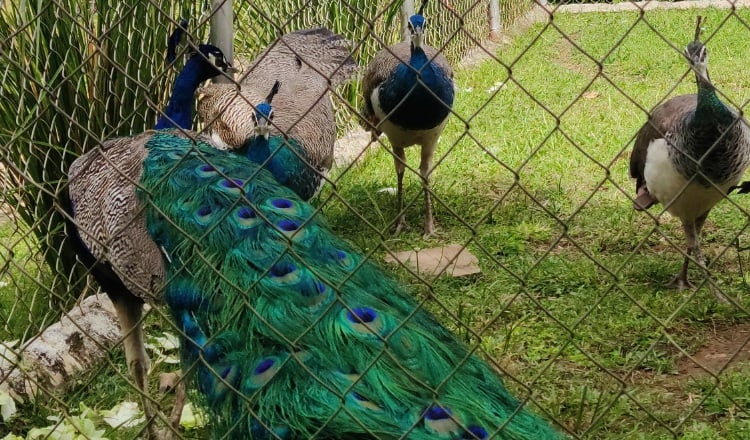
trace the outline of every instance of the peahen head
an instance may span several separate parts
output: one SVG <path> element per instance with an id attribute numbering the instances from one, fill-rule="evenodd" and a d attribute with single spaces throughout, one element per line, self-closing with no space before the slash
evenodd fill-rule
<path id="1" fill-rule="evenodd" d="M 423 12 L 428 0 L 424 0 L 418 12 L 409 18 L 407 25 L 410 35 L 411 43 L 413 48 L 418 48 L 422 46 L 424 38 L 424 31 L 426 27 L 426 21 Z"/>
<path id="2" fill-rule="evenodd" d="M 269 94 L 264 101 L 256 106 L 256 110 L 252 115 L 253 122 L 255 127 L 255 132 L 256 136 L 262 136 L 267 140 L 270 134 L 270 124 L 274 118 L 272 105 L 271 104 L 273 98 L 278 92 L 281 84 L 280 81 L 276 81 L 273 86 Z"/>
<path id="3" fill-rule="evenodd" d="M 689 64 L 696 74 L 696 79 L 699 83 L 704 82 L 710 82 L 708 71 L 708 56 L 707 49 L 704 44 L 700 41 L 701 23 L 701 18 L 699 15 L 697 22 L 694 41 L 691 42 L 686 48 L 684 53 L 688 60 Z"/>

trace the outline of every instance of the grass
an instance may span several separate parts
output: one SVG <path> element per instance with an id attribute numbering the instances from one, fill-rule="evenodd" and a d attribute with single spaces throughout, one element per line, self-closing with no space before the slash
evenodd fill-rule
<path id="1" fill-rule="evenodd" d="M 747 321 L 747 251 L 737 251 L 734 242 L 747 243 L 747 201 L 740 195 L 723 202 L 712 212 L 704 232 L 704 248 L 722 290 L 738 300 L 739 307 L 720 306 L 706 288 L 677 293 L 662 287 L 677 271 L 682 260 L 683 237 L 678 222 L 654 208 L 649 215 L 632 211 L 632 183 L 627 175 L 628 153 L 633 136 L 646 119 L 646 112 L 671 95 L 694 92 L 694 85 L 681 51 L 693 34 L 695 11 L 649 11 L 642 20 L 634 13 L 555 15 L 554 26 L 536 25 L 499 50 L 497 59 L 471 69 L 456 69 L 456 112 L 441 140 L 432 181 L 439 228 L 439 236 L 426 241 L 421 238 L 422 200 L 416 175 L 406 173 L 409 229 L 396 239 L 387 232 L 395 214 L 395 198 L 378 189 L 396 186 L 392 159 L 386 148 L 377 148 L 351 170 L 334 172 L 336 192 L 329 185 L 317 200 L 335 231 L 381 259 L 384 248 L 402 250 L 464 242 L 479 259 L 483 274 L 464 278 L 416 278 L 401 268 L 394 272 L 419 295 L 431 295 L 429 307 L 470 344 L 475 344 L 503 370 L 508 386 L 521 398 L 531 393 L 536 409 L 580 437 L 602 439 L 745 439 L 750 428 L 750 369 L 742 368 L 721 375 L 718 384 L 708 378 L 690 380 L 678 374 L 677 365 L 684 352 L 693 354 L 710 339 L 714 329 Z M 706 10 L 712 77 L 727 101 L 742 105 L 750 98 L 750 80 L 742 73 L 750 54 L 749 28 L 728 11 Z M 72 410 L 79 402 L 103 410 L 124 399 L 137 400 L 137 394 L 127 385 L 122 358 L 112 355 L 119 374 L 109 365 L 79 383 L 61 406 Z M 65 410 L 55 403 L 24 406 L 21 420 L 1 427 L 19 431 L 48 423 L 45 418 Z M 408 151 L 411 166 L 418 164 L 418 151 Z M 135 433 L 117 431 L 111 438 L 130 438 Z M 750 11 L 739 9 L 736 15 L 749 22 Z M 10 244 L 18 257 L 27 244 Z M 205 438 L 204 431 L 186 433 L 188 438 Z M 149 331 L 162 330 L 157 320 L 151 320 Z M 698 282 L 700 274 L 693 268 L 691 277 Z M 376 228 L 364 226 L 359 215 Z"/>
<path id="2" fill-rule="evenodd" d="M 432 308 L 462 335 L 481 334 L 481 348 L 523 386 L 509 379 L 510 386 L 523 396 L 528 385 L 538 405 L 574 433 L 591 438 L 731 438 L 747 432 L 749 411 L 717 397 L 687 405 L 684 389 L 665 394 L 655 379 L 677 377 L 676 362 L 685 352 L 693 353 L 708 340 L 715 326 L 730 326 L 748 319 L 747 276 L 738 263 L 747 264 L 748 252 L 738 252 L 735 241 L 747 242 L 747 200 L 738 195 L 714 208 L 704 232 L 704 249 L 711 261 L 712 274 L 725 292 L 738 299 L 739 307 L 719 305 L 705 287 L 695 292 L 675 292 L 662 287 L 679 269 L 685 242 L 678 221 L 654 208 L 649 215 L 632 210 L 633 185 L 627 174 L 629 147 L 652 107 L 675 94 L 694 93 L 695 85 L 681 52 L 694 33 L 695 11 L 649 11 L 642 20 L 636 13 L 556 15 L 552 25 L 536 25 L 497 52 L 497 58 L 470 69 L 457 69 L 455 114 L 440 141 L 432 181 L 439 227 L 438 237 L 426 241 L 421 238 L 422 201 L 417 174 L 406 172 L 409 229 L 396 239 L 387 231 L 396 213 L 394 197 L 377 190 L 396 186 L 392 160 L 387 148 L 376 148 L 351 170 L 335 176 L 336 194 L 329 189 L 320 198 L 332 227 L 365 249 L 417 249 L 457 242 L 466 244 L 479 259 L 483 274 L 474 278 L 418 280 L 399 268 L 399 275 L 419 293 L 433 295 Z M 732 17 L 729 11 L 705 10 L 711 74 L 725 100 L 741 107 L 750 97 L 750 80 L 742 73 L 750 52 L 747 23 L 750 13 L 742 8 Z M 409 152 L 409 163 L 416 168 L 420 158 L 417 149 Z M 735 389 L 731 378 L 721 378 L 719 389 Z M 375 231 L 364 225 L 351 209 L 373 224 Z M 693 268 L 691 278 L 700 281 L 700 274 Z M 460 316 L 460 326 L 447 312 Z"/>

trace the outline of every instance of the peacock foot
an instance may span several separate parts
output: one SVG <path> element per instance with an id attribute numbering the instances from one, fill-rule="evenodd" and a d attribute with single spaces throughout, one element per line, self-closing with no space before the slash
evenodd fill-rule
<path id="1" fill-rule="evenodd" d="M 394 226 L 393 230 L 393 234 L 394 236 L 398 236 L 403 230 L 406 225 L 406 221 L 404 216 L 402 214 L 397 220 Z"/>
<path id="2" fill-rule="evenodd" d="M 694 284 L 687 280 L 687 278 L 681 274 L 678 275 L 671 281 L 665 285 L 668 288 L 673 289 L 678 291 L 682 291 L 692 289 L 695 287 Z"/>

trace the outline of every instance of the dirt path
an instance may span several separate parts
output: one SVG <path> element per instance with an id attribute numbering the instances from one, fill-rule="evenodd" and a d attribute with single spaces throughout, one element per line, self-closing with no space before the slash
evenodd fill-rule
<path id="1" fill-rule="evenodd" d="M 692 359 L 684 357 L 679 360 L 676 365 L 679 374 L 674 378 L 681 378 L 685 380 L 692 377 L 698 377 L 710 374 L 718 375 L 725 370 L 746 362 L 750 360 L 750 322 L 718 329 L 715 332 L 699 351 L 692 355 Z"/>

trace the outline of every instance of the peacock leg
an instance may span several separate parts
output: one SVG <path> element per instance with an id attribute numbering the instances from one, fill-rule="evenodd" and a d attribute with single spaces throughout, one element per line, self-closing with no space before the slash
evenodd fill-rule
<path id="1" fill-rule="evenodd" d="M 120 324 L 126 361 L 132 378 L 141 394 L 144 414 L 146 418 L 149 440 L 161 439 L 156 427 L 155 421 L 156 415 L 148 391 L 148 384 L 147 377 L 150 361 L 145 349 L 141 320 L 143 316 L 143 301 L 127 291 L 118 294 L 108 293 L 115 308 Z"/>
<path id="2" fill-rule="evenodd" d="M 433 215 L 432 211 L 431 192 L 429 185 L 429 177 L 431 170 L 432 159 L 435 147 L 436 146 L 429 146 L 421 148 L 420 176 L 421 175 L 425 201 L 424 226 L 424 238 L 428 238 L 433 235 L 435 229 Z"/>
<path id="3" fill-rule="evenodd" d="M 695 286 L 688 280 L 688 269 L 691 255 L 696 251 L 696 247 L 698 244 L 696 226 L 696 221 L 692 220 L 683 220 L 682 224 L 687 244 L 686 255 L 680 271 L 672 281 L 666 286 L 680 291 L 690 289 L 691 289 Z"/>
<path id="4" fill-rule="evenodd" d="M 703 270 L 706 275 L 711 293 L 715 296 L 718 301 L 725 304 L 729 304 L 730 302 L 717 286 L 711 278 L 711 274 L 707 266 L 705 258 L 700 248 L 700 236 L 703 226 L 708 215 L 708 212 L 695 219 L 695 228 L 696 232 L 695 247 L 693 255 L 699 267 Z"/>
<path id="5" fill-rule="evenodd" d="M 394 228 L 394 234 L 396 235 L 400 234 L 406 223 L 404 212 L 403 189 L 403 178 L 406 166 L 406 158 L 404 149 L 393 147 L 394 161 L 397 177 L 397 216 Z"/>

